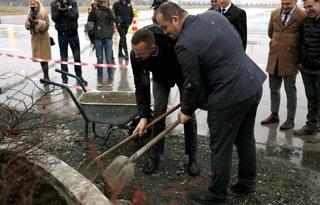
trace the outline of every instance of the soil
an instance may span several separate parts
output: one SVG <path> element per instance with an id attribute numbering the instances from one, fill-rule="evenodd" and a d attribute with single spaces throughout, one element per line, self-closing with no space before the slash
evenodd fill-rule
<path id="1" fill-rule="evenodd" d="M 6 157 L 11 156 L 6 153 L 5 158 L 1 158 L 0 165 L 1 169 L 0 180 L 0 204 L 11 205 L 23 204 L 24 205 L 30 204 L 35 205 L 67 205 L 67 203 L 52 186 L 50 186 L 42 176 L 35 166 L 34 167 L 28 163 L 26 163 L 24 159 L 18 158 L 9 162 Z M 9 159 L 14 159 L 13 157 L 9 157 Z"/>
<path id="2" fill-rule="evenodd" d="M 196 205 L 197 203 L 188 199 L 187 194 L 193 188 L 204 187 L 208 180 L 209 168 L 208 170 L 209 160 L 208 136 L 199 136 L 199 151 L 198 156 L 201 169 L 201 176 L 196 178 L 190 177 L 186 172 L 187 157 L 184 153 L 184 141 L 182 136 L 169 136 L 166 141 L 165 153 L 162 157 L 157 171 L 151 175 L 145 175 L 142 171 L 143 163 L 147 157 L 147 154 L 135 163 L 135 178 L 122 192 L 119 197 L 124 199 L 136 201 L 136 204 L 154 204 L 158 205 L 173 204 L 179 204 Z M 263 204 L 290 204 L 294 205 L 309 204 L 320 204 L 320 168 L 319 161 L 315 162 L 313 168 L 314 170 L 293 164 L 282 154 L 278 152 L 293 152 L 289 149 L 279 149 L 276 146 L 266 150 L 257 149 L 257 172 L 258 190 L 256 194 L 248 195 L 236 195 L 230 192 L 227 204 L 244 204 L 248 205 Z M 54 136 L 55 146 L 47 150 L 49 152 L 66 162 L 76 169 L 82 161 L 88 157 L 87 152 L 84 147 L 84 122 L 80 116 L 60 116 L 54 115 L 51 118 L 52 122 L 55 127 Z M 115 130 L 106 142 L 103 138 L 95 138 L 91 132 L 89 136 L 89 140 L 91 145 L 96 148 L 97 153 L 101 153 L 128 135 L 126 130 Z M 138 148 L 137 143 L 131 142 L 102 160 L 103 164 L 107 167 L 116 156 L 122 155 L 129 156 L 135 152 Z M 106 192 L 106 186 L 102 177 L 98 177 L 94 182 L 99 189 L 110 198 L 110 194 Z M 235 183 L 237 178 L 236 170 L 237 164 L 236 154 L 234 152 L 233 167 L 231 175 L 231 184 Z M 305 160 L 315 159 L 319 159 L 319 153 L 313 153 Z M 100 130 L 106 129 L 107 126 L 98 126 Z"/>
<path id="3" fill-rule="evenodd" d="M 118 197 L 132 201 L 135 201 L 136 205 L 140 204 L 163 205 L 171 204 L 180 205 L 194 205 L 199 204 L 187 198 L 188 192 L 194 188 L 204 187 L 208 180 L 209 171 L 208 167 L 209 163 L 209 159 L 208 136 L 199 136 L 199 151 L 198 156 L 201 169 L 201 176 L 196 178 L 191 177 L 187 174 L 186 169 L 187 157 L 184 153 L 184 141 L 183 136 L 169 136 L 166 140 L 165 152 L 160 161 L 158 169 L 153 175 L 145 175 L 142 171 L 143 164 L 148 155 L 146 155 L 140 158 L 135 165 L 135 178 L 121 193 Z M 288 204 L 292 205 L 311 204 L 320 204 L 320 160 L 319 153 L 310 153 L 306 160 L 315 160 L 311 169 L 293 164 L 285 157 L 281 158 L 280 156 L 287 156 L 282 153 L 293 152 L 291 149 L 285 150 L 272 147 L 266 150 L 257 149 L 257 174 L 258 190 L 256 194 L 246 196 L 242 195 L 236 195 L 230 192 L 228 200 L 226 204 L 242 205 L 271 204 Z M 84 135 L 84 121 L 80 115 L 59 115 L 47 114 L 45 122 L 48 129 L 43 137 L 49 143 L 43 149 L 64 161 L 77 170 L 82 161 L 89 157 L 89 151 L 85 148 L 87 144 Z M 94 137 L 90 129 L 89 138 L 90 152 L 99 154 L 106 150 L 128 135 L 128 130 L 114 130 L 107 141 L 103 138 Z M 110 164 L 115 157 L 120 155 L 131 156 L 138 148 L 138 143 L 131 142 L 103 159 L 102 162 L 106 168 Z M 110 199 L 110 194 L 105 190 L 108 190 L 102 177 L 98 177 L 94 182 L 97 187 Z M 236 154 L 234 152 L 233 167 L 231 175 L 231 184 L 235 183 L 237 178 L 236 172 L 237 162 Z M 101 135 L 106 129 L 108 125 L 98 125 L 97 128 Z M 32 132 L 37 133 L 37 128 Z M 34 123 L 38 123 L 35 119 Z"/>
<path id="4" fill-rule="evenodd" d="M 136 105 L 135 93 L 133 92 L 103 92 L 99 91 L 101 92 L 93 92 L 83 93 L 79 98 L 80 103 L 89 104 L 115 104 Z"/>

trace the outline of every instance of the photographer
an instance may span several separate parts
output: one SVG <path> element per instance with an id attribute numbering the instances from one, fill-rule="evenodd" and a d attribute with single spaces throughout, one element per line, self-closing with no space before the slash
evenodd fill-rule
<path id="1" fill-rule="evenodd" d="M 73 55 L 74 61 L 81 63 L 80 56 L 80 44 L 78 34 L 78 22 L 79 15 L 77 3 L 75 0 L 54 0 L 51 4 L 51 11 L 52 19 L 55 23 L 55 27 L 58 33 L 58 39 L 60 51 L 60 56 L 62 61 L 68 61 L 68 45 L 70 45 Z M 87 82 L 83 79 L 82 74 L 81 65 L 75 65 L 74 67 L 76 76 L 78 76 L 82 82 L 82 84 L 87 85 Z M 68 66 L 65 64 L 61 64 L 61 70 L 68 72 Z M 62 75 L 62 80 L 64 84 L 68 84 L 68 79 L 66 75 Z"/>
<path id="2" fill-rule="evenodd" d="M 112 39 L 114 32 L 113 25 L 115 21 L 115 16 L 110 8 L 109 0 L 97 0 L 97 5 L 92 7 L 92 11 L 89 13 L 88 20 L 88 26 L 93 28 L 94 34 L 94 41 L 96 53 L 97 61 L 98 64 L 103 64 L 103 53 L 105 53 L 105 59 L 107 64 L 113 64 L 112 57 L 112 52 L 113 54 L 112 47 L 113 43 Z M 97 70 L 97 83 L 98 87 L 101 87 L 103 83 L 103 67 L 99 67 Z M 108 85 L 112 85 L 113 77 L 113 67 L 107 67 L 108 73 Z"/>
<path id="3" fill-rule="evenodd" d="M 31 34 L 31 38 L 32 54 L 33 58 L 37 58 L 49 60 L 51 59 L 50 37 L 49 36 L 48 32 L 49 26 L 49 19 L 48 14 L 44 8 L 40 0 L 30 0 L 30 9 L 28 13 L 28 16 L 25 22 L 25 26 L 28 31 L 29 29 Z M 48 67 L 48 62 L 40 62 L 42 68 L 43 74 L 43 78 L 49 80 Z"/>

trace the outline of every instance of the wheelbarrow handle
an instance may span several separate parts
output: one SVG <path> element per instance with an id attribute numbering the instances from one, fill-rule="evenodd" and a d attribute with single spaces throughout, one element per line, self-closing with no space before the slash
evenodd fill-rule
<path id="1" fill-rule="evenodd" d="M 68 86 L 63 84 L 58 83 L 45 79 L 40 79 L 41 84 L 42 83 L 49 84 L 60 87 L 61 88 L 66 90 L 67 91 L 74 102 L 76 106 L 79 110 L 86 122 L 90 121 L 89 120 L 87 116 L 81 106 L 76 98 Z"/>
<path id="2" fill-rule="evenodd" d="M 80 85 L 80 86 L 84 92 L 88 92 L 87 91 L 83 84 L 82 83 L 81 79 L 77 76 L 72 74 L 59 69 L 55 69 L 55 71 L 64 75 L 65 75 L 75 78 Z"/>
<path id="3" fill-rule="evenodd" d="M 133 162 L 142 155 L 153 146 L 161 140 L 172 130 L 178 125 L 180 124 L 180 119 L 179 119 L 174 122 L 174 123 L 169 126 L 159 134 L 151 140 L 141 148 L 128 159 L 130 160 L 128 161 Z"/>
<path id="4" fill-rule="evenodd" d="M 129 136 L 115 145 L 98 156 L 93 160 L 96 161 L 109 154 L 121 146 L 127 143 L 138 136 L 138 133 L 136 133 Z M 157 117 L 148 124 L 147 123 L 146 129 L 150 128 L 152 126 L 164 118 L 169 115 L 180 107 L 181 107 L 181 103 L 180 103 L 173 107 L 165 113 Z"/>
<path id="5" fill-rule="evenodd" d="M 69 89 L 68 86 L 67 86 L 63 84 L 58 83 L 45 79 L 40 79 L 40 82 L 44 84 L 49 84 L 60 87 L 61 88 L 65 89 Z"/>

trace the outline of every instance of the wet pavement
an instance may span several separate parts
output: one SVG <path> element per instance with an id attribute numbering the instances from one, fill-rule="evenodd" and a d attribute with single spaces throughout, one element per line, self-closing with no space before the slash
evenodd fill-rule
<path id="1" fill-rule="evenodd" d="M 38 82 L 42 74 L 40 64 L 34 63 L 30 60 L 13 57 L 5 56 L 5 54 L 10 54 L 31 57 L 30 34 L 24 28 L 22 24 L 24 21 L 24 17 L 19 16 L 15 17 L 1 17 L 2 21 L 0 25 L 0 64 L 0 86 L 4 91 L 0 96 L 0 102 L 4 102 L 8 96 L 22 97 L 26 95 L 34 96 L 33 100 L 41 97 L 43 86 Z M 281 88 L 280 123 L 267 126 L 260 125 L 260 121 L 267 117 L 270 113 L 270 96 L 268 80 L 264 83 L 263 96 L 258 109 L 255 130 L 257 147 L 269 150 L 271 155 L 279 156 L 297 164 L 302 165 L 320 171 L 319 165 L 320 157 L 319 153 L 320 149 L 320 143 L 311 144 L 306 142 L 309 136 L 301 137 L 293 135 L 293 130 L 284 131 L 280 131 L 278 126 L 286 120 L 286 96 L 283 88 Z M 269 39 L 266 35 L 268 21 L 271 9 L 263 9 L 247 8 L 248 22 L 248 40 L 247 53 L 264 71 L 266 65 L 268 50 Z M 96 80 L 96 71 L 92 65 L 83 67 L 83 76 L 89 82 L 88 89 L 91 92 L 108 91 L 134 91 L 133 78 L 130 62 L 123 59 L 119 59 L 115 55 L 115 66 L 114 81 L 112 86 L 107 85 L 107 71 L 104 72 L 104 83 L 103 87 L 97 87 Z M 35 108 L 42 112 L 68 113 L 73 114 L 78 112 L 69 94 L 59 89 L 57 89 L 48 96 L 40 99 Z M 295 121 L 295 130 L 300 128 L 305 124 L 307 109 L 307 103 L 300 73 L 297 77 L 297 91 L 298 103 Z M 93 64 L 96 62 L 95 53 L 93 52 L 88 39 L 84 32 L 84 23 L 87 15 L 83 14 L 79 21 L 79 35 L 81 47 L 81 54 L 82 62 Z M 208 137 L 208 129 L 206 123 L 206 111 L 196 110 L 198 125 L 198 134 L 204 137 Z M 138 20 L 138 26 L 139 28 L 150 23 L 151 11 L 140 12 Z M 57 64 L 50 64 L 50 77 L 52 81 L 61 83 L 61 76 L 53 70 L 61 67 Z M 173 106 L 179 102 L 179 95 L 176 87 L 172 89 L 170 100 L 170 106 Z M 69 86 L 76 97 L 83 92 L 75 86 L 75 80 L 69 79 Z M 58 45 L 52 46 L 52 59 L 59 60 L 59 52 Z M 116 32 L 113 39 L 114 45 L 114 53 L 117 54 L 117 50 L 119 37 Z M 52 25 L 48 33 L 57 41 L 57 33 Z M 197 13 L 207 9 L 192 9 L 189 13 Z M 174 113 L 171 118 L 167 119 L 169 124 L 177 118 Z M 127 35 L 128 46 L 132 36 L 132 32 Z M 73 67 L 69 65 L 69 72 L 74 73 Z M 176 133 L 183 133 L 181 128 L 174 131 Z M 31 103 L 29 98 L 24 102 Z"/>

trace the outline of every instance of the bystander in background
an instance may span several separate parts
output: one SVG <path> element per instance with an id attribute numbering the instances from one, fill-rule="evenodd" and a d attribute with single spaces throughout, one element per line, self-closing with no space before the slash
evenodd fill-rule
<path id="1" fill-rule="evenodd" d="M 280 127 L 281 130 L 293 129 L 294 125 L 294 120 L 296 112 L 297 103 L 296 84 L 296 78 L 298 71 L 297 64 L 298 66 L 299 48 L 299 34 L 302 23 L 306 15 L 304 11 L 297 6 L 297 0 L 281 0 L 281 8 L 272 11 L 268 28 L 268 35 L 270 38 L 270 44 L 269 53 L 266 71 L 269 73 L 269 85 L 271 97 L 271 114 L 265 119 L 260 122 L 263 125 L 279 122 L 279 115 L 278 115 L 280 104 L 280 89 L 283 80 L 287 99 L 287 119 Z"/>
<path id="2" fill-rule="evenodd" d="M 108 78 L 108 85 L 112 85 L 114 74 L 113 61 L 112 56 L 113 58 L 113 50 L 112 52 L 114 30 L 113 26 L 115 21 L 115 16 L 113 13 L 112 9 L 109 8 L 110 5 L 109 0 L 97 0 L 96 6 L 93 6 L 91 11 L 88 16 L 88 27 L 93 27 L 95 48 L 96 52 L 97 62 L 99 64 L 103 64 L 104 55 L 105 53 L 105 59 L 107 64 Z M 97 86 L 100 87 L 103 85 L 103 67 L 97 67 Z"/>
<path id="3" fill-rule="evenodd" d="M 78 8 L 77 1 L 73 0 L 55 0 L 51 2 L 51 18 L 55 23 L 55 27 L 58 33 L 58 45 L 59 43 L 61 61 L 68 61 L 68 45 L 70 45 L 73 55 L 74 61 L 77 63 L 81 63 L 81 58 L 80 45 L 78 33 L 78 23 L 79 13 Z M 81 65 L 77 64 L 74 67 L 76 76 L 79 78 L 82 84 L 87 85 L 87 81 L 83 80 L 82 71 Z M 62 73 L 62 80 L 64 84 L 68 84 L 68 77 Z M 61 64 L 61 70 L 68 72 L 68 64 Z"/>
<path id="4" fill-rule="evenodd" d="M 127 61 L 129 58 L 128 53 L 128 49 L 126 40 L 126 36 L 128 32 L 129 27 L 131 24 L 133 20 L 134 15 L 132 6 L 130 0 L 119 0 L 113 4 L 113 10 L 116 17 L 116 26 L 120 37 L 119 41 L 118 52 L 118 57 L 121 58 L 125 58 Z"/>
<path id="5" fill-rule="evenodd" d="M 303 81 L 305 89 L 305 93 L 307 98 L 308 104 L 307 122 L 302 128 L 294 131 L 294 135 L 312 135 L 316 134 L 319 128 L 320 118 L 320 0 L 303 0 L 304 6 L 307 13 L 307 18 L 303 22 L 301 31 L 300 36 L 301 34 L 300 51 L 300 60 L 301 66 L 299 66 Z M 320 140 L 318 136 L 314 136 L 307 140 L 310 142 L 317 142 Z"/>
<path id="6" fill-rule="evenodd" d="M 44 8 L 40 0 L 30 0 L 30 7 L 27 18 L 25 22 L 25 26 L 27 30 L 30 30 L 31 38 L 32 54 L 33 58 L 37 58 L 42 59 L 40 63 L 42 68 L 43 74 L 43 79 L 49 80 L 49 69 L 48 62 L 43 60 L 51 60 L 51 52 L 50 37 L 48 31 L 50 23 L 47 11 Z"/>

